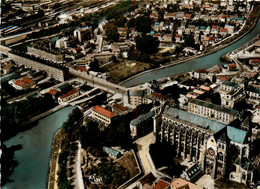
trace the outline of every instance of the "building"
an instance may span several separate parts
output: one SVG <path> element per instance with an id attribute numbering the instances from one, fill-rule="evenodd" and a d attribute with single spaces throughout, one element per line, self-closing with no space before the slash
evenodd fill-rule
<path id="1" fill-rule="evenodd" d="M 227 125 L 222 123 L 218 122 L 192 114 L 172 107 L 166 106 L 166 107 L 162 115 L 162 123 L 160 127 L 156 128 L 157 138 L 162 142 L 167 142 L 172 145 L 172 147 L 176 149 L 176 156 L 182 159 L 186 159 L 188 161 L 198 162 L 204 173 L 211 175 L 214 178 L 225 176 L 230 165 L 228 161 L 231 145 L 235 146 L 239 152 L 238 157 L 242 158 L 244 157 L 249 158 L 249 138 L 247 132 Z"/>
<path id="2" fill-rule="evenodd" d="M 96 105 L 98 106 L 95 106 L 92 110 L 92 118 L 93 118 L 98 121 L 102 123 L 104 123 L 108 125 L 112 123 L 111 122 L 112 118 L 116 116 L 116 114 L 104 108 L 101 108 L 103 107 Z"/>
<path id="3" fill-rule="evenodd" d="M 83 42 L 87 40 L 90 40 L 92 36 L 92 26 L 86 26 L 88 27 L 80 28 L 79 28 L 75 30 L 74 31 L 73 33 L 76 38 L 77 36 L 77 40 L 78 38 L 79 42 Z"/>
<path id="4" fill-rule="evenodd" d="M 50 60 L 57 63 L 63 63 L 65 59 L 64 55 L 57 51 L 51 50 L 50 51 L 52 52 L 48 52 L 44 50 L 39 49 L 34 47 L 29 47 L 28 45 L 27 49 L 28 53 L 41 57 L 41 58 L 46 60 Z"/>
<path id="5" fill-rule="evenodd" d="M 195 78 L 200 79 L 207 79 L 208 77 L 208 71 L 204 69 L 200 69 L 202 70 L 199 70 L 192 72 L 192 76 Z"/>
<path id="6" fill-rule="evenodd" d="M 233 108 L 236 103 L 242 100 L 245 95 L 243 93 L 242 88 L 239 88 L 239 85 L 237 83 L 228 81 L 226 81 L 222 83 L 221 84 L 218 91 L 220 93 L 221 97 L 221 106 L 224 106 L 228 108 Z"/>
<path id="7" fill-rule="evenodd" d="M 73 89 L 71 90 L 67 93 L 59 97 L 58 98 L 58 102 L 61 103 L 66 102 L 75 98 L 76 96 L 77 98 L 80 94 L 78 90 L 77 89 Z"/>
<path id="8" fill-rule="evenodd" d="M 148 99 L 145 98 L 145 96 L 147 93 L 147 89 L 138 89 L 136 90 L 129 90 L 128 93 L 129 99 L 129 103 L 132 105 L 137 106 L 141 104 L 145 104 L 148 103 Z"/>
<path id="9" fill-rule="evenodd" d="M 118 104 L 114 104 L 112 107 L 112 111 L 117 114 L 119 115 L 124 113 L 127 112 L 127 108 Z"/>
<path id="10" fill-rule="evenodd" d="M 247 95 L 248 95 L 250 100 L 253 100 L 260 101 L 260 89 L 259 88 L 255 88 L 250 86 L 245 90 Z"/>
<path id="11" fill-rule="evenodd" d="M 192 113 L 199 116 L 209 119 L 218 121 L 222 123 L 228 124 L 237 118 L 241 117 L 240 116 L 239 112 L 236 110 L 231 109 L 217 105 L 204 101 L 196 99 L 193 99 L 189 101 L 188 108 L 188 112 Z"/>
<path id="12" fill-rule="evenodd" d="M 130 122 L 130 126 L 131 134 L 132 138 L 137 137 L 139 138 L 153 131 L 153 119 L 152 119 L 155 115 L 156 114 L 152 111 L 145 114 L 143 114 L 139 116 L 135 119 Z"/>
<path id="13" fill-rule="evenodd" d="M 29 89 L 36 84 L 36 82 L 26 77 L 24 77 L 20 80 L 12 80 L 8 82 L 9 84 L 17 90 L 27 90 Z"/>
<path id="14" fill-rule="evenodd" d="M 50 65 L 37 61 L 14 54 L 9 52 L 8 54 L 10 59 L 11 59 L 16 63 L 19 65 L 24 65 L 29 68 L 40 71 L 45 71 L 48 75 L 49 76 L 59 81 L 64 82 L 67 76 L 67 69 L 63 67 L 57 67 L 54 65 Z"/>

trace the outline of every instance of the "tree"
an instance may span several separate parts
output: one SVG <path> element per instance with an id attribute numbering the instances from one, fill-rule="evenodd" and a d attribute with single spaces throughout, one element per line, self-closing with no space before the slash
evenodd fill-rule
<path id="1" fill-rule="evenodd" d="M 136 45 L 137 49 L 147 54 L 152 54 L 157 52 L 158 51 L 159 43 L 158 39 L 151 36 L 146 36 L 142 37 L 137 37 L 136 40 Z"/>
<path id="2" fill-rule="evenodd" d="M 141 16 L 139 17 L 137 17 L 136 22 L 136 29 L 138 32 L 142 32 L 143 36 L 144 35 L 150 32 L 151 30 L 151 19 L 149 17 Z"/>
<path id="3" fill-rule="evenodd" d="M 110 42 L 118 41 L 119 37 L 119 35 L 118 30 L 116 25 L 112 23 L 110 23 L 105 27 L 106 37 L 107 35 L 107 40 L 112 41 Z"/>

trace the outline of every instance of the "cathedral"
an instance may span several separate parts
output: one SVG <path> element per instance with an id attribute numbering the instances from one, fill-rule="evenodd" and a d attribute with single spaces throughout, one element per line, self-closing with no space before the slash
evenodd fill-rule
<path id="1" fill-rule="evenodd" d="M 157 139 L 161 142 L 166 142 L 171 144 L 176 151 L 176 157 L 199 164 L 204 173 L 210 175 L 215 179 L 219 177 L 225 177 L 237 182 L 247 184 L 251 182 L 253 178 L 253 168 L 251 164 L 248 160 L 249 154 L 249 147 L 250 137 L 247 132 L 228 125 L 226 123 L 220 122 L 196 115 L 167 105 L 159 118 L 161 119 L 160 124 L 155 124 L 154 132 L 156 133 Z M 234 156 L 234 152 L 236 152 L 236 158 L 232 163 L 231 161 Z"/>

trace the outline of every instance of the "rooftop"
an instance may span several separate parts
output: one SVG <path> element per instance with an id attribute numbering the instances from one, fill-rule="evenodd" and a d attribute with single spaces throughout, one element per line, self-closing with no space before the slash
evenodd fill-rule
<path id="1" fill-rule="evenodd" d="M 225 127 L 226 125 L 222 123 L 218 122 L 208 119 L 195 115 L 191 113 L 180 110 L 172 107 L 166 106 L 166 107 L 163 113 L 163 116 L 168 116 L 181 120 L 188 122 L 202 128 L 211 130 L 212 131 L 215 133 L 219 131 Z"/>
<path id="2" fill-rule="evenodd" d="M 127 108 L 118 104 L 114 104 L 113 107 L 113 108 L 117 109 L 121 111 L 126 111 L 127 109 Z"/>
<path id="3" fill-rule="evenodd" d="M 77 89 L 73 89 L 71 90 L 67 93 L 59 97 L 61 99 L 65 98 L 74 94 L 78 92 L 78 90 Z"/>
<path id="4" fill-rule="evenodd" d="M 147 120 L 152 118 L 155 114 L 152 110 L 151 112 L 149 112 L 145 114 L 143 114 L 139 116 L 135 119 L 130 122 L 131 125 L 137 126 L 141 123 Z"/>
<path id="5" fill-rule="evenodd" d="M 25 83 L 25 82 L 20 80 L 16 80 L 15 84 L 21 86 L 22 87 Z"/>
<path id="6" fill-rule="evenodd" d="M 228 81 L 226 81 L 221 84 L 228 86 L 229 86 L 234 88 L 239 86 L 237 83 Z"/>
<path id="7" fill-rule="evenodd" d="M 153 189 L 164 189 L 170 185 L 169 183 L 165 181 L 160 179 L 154 187 Z"/>
<path id="8" fill-rule="evenodd" d="M 93 110 L 94 111 L 99 113 L 105 116 L 106 117 L 111 118 L 115 116 L 115 113 L 112 112 L 104 108 L 102 108 L 102 107 L 97 105 L 97 106 L 94 107 Z"/>

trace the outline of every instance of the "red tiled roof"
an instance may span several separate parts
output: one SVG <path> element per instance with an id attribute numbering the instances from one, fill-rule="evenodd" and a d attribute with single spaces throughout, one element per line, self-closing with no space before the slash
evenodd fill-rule
<path id="1" fill-rule="evenodd" d="M 212 28 L 217 29 L 218 27 L 219 26 L 213 25 Z"/>
<path id="2" fill-rule="evenodd" d="M 224 81 L 228 81 L 228 78 L 224 77 L 217 77 L 217 79 Z"/>
<path id="3" fill-rule="evenodd" d="M 256 63 L 260 62 L 260 59 L 251 59 L 251 63 Z"/>
<path id="4" fill-rule="evenodd" d="M 67 93 L 59 97 L 61 99 L 62 99 L 66 97 L 70 96 L 76 93 L 77 92 L 79 91 L 77 89 L 73 89 L 71 90 Z"/>
<path id="5" fill-rule="evenodd" d="M 88 72 L 88 70 L 79 66 L 78 65 L 77 69 L 85 72 Z"/>
<path id="6" fill-rule="evenodd" d="M 204 69 L 199 70 L 195 71 L 197 73 L 208 73 L 208 71 Z"/>
<path id="7" fill-rule="evenodd" d="M 236 64 L 229 64 L 229 67 L 236 67 Z"/>
<path id="8" fill-rule="evenodd" d="M 33 81 L 32 80 L 26 77 L 25 77 L 21 80 L 29 84 Z"/>
<path id="9" fill-rule="evenodd" d="M 225 15 L 220 16 L 223 18 L 224 18 L 227 16 Z"/>
<path id="10" fill-rule="evenodd" d="M 55 89 L 50 89 L 48 93 L 50 93 L 52 95 L 56 95 L 58 91 L 54 90 Z"/>
<path id="11" fill-rule="evenodd" d="M 145 176 L 139 181 L 143 187 L 146 183 L 147 184 L 152 185 L 153 181 L 156 179 L 152 173 L 149 173 L 149 174 Z"/>
<path id="12" fill-rule="evenodd" d="M 168 98 L 158 93 L 152 93 L 153 96 L 157 98 L 164 99 L 164 100 L 168 99 Z"/>
<path id="13" fill-rule="evenodd" d="M 192 16 L 189 14 L 185 14 L 184 17 L 190 18 Z"/>
<path id="14" fill-rule="evenodd" d="M 227 32 L 227 28 L 223 28 L 219 31 L 222 32 Z"/>
<path id="15" fill-rule="evenodd" d="M 154 36 L 161 36 L 163 35 L 159 33 L 155 33 L 157 34 L 154 34 Z"/>
<path id="16" fill-rule="evenodd" d="M 170 184 L 162 180 L 158 180 L 160 181 L 155 185 L 153 189 L 166 189 Z"/>
<path id="17" fill-rule="evenodd" d="M 97 106 L 94 107 L 93 110 L 94 111 L 99 113 L 105 116 L 106 117 L 111 118 L 115 116 L 115 113 L 112 112 L 97 105 Z"/>
<path id="18" fill-rule="evenodd" d="M 74 48 L 75 51 L 79 51 L 83 49 L 80 47 Z"/>
<path id="19" fill-rule="evenodd" d="M 181 37 L 181 35 L 179 34 L 177 34 L 176 37 Z"/>
<path id="20" fill-rule="evenodd" d="M 126 111 L 127 109 L 127 108 L 118 104 L 114 104 L 113 107 L 122 111 Z"/>
<path id="21" fill-rule="evenodd" d="M 22 86 L 26 83 L 25 82 L 20 80 L 16 80 L 15 84 L 21 86 Z"/>

